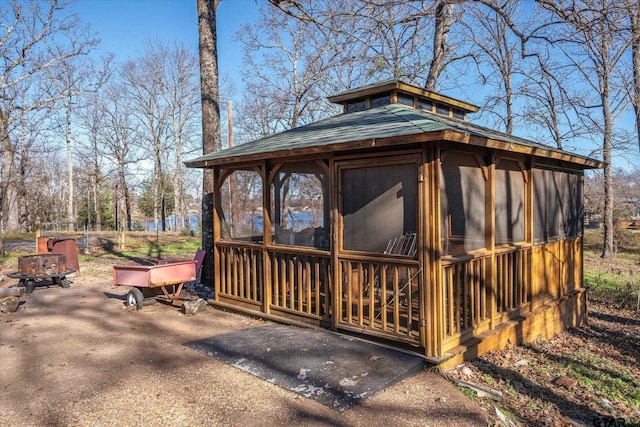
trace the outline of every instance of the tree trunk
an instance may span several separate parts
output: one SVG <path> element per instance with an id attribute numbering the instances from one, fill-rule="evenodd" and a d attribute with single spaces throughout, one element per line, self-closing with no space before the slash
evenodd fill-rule
<path id="1" fill-rule="evenodd" d="M 449 31 L 452 25 L 452 21 L 453 5 L 449 3 L 449 0 L 442 0 L 437 3 L 435 14 L 435 26 L 433 44 L 433 55 L 424 89 L 435 92 L 437 80 L 443 70 L 447 54 L 447 43 Z"/>
<path id="2" fill-rule="evenodd" d="M 66 139 L 68 170 L 68 180 L 67 184 L 68 188 L 67 220 L 69 231 L 75 231 L 74 196 L 73 173 L 73 165 L 71 141 L 71 124 L 72 102 L 71 96 L 69 97 L 66 112 Z"/>
<path id="3" fill-rule="evenodd" d="M 632 40 L 631 44 L 632 52 L 634 90 L 633 91 L 633 104 L 635 113 L 636 129 L 639 149 L 640 147 L 640 2 L 636 2 L 635 5 L 629 5 L 629 10 L 631 25 L 631 34 Z"/>
<path id="4" fill-rule="evenodd" d="M 101 215 L 100 187 L 99 180 L 97 174 L 93 176 L 93 181 L 92 183 L 93 187 L 94 209 L 94 216 L 95 221 L 94 230 L 97 231 L 101 231 L 101 224 L 102 220 Z"/>
<path id="5" fill-rule="evenodd" d="M 94 231 L 101 231 L 102 218 L 101 199 L 101 189 L 100 180 L 101 174 L 99 160 L 100 153 L 98 143 L 98 133 L 95 127 L 92 131 L 93 149 L 93 180 L 92 184 L 93 186 L 94 206 L 95 224 Z"/>
<path id="6" fill-rule="evenodd" d="M 157 183 L 157 178 L 158 177 L 154 178 L 153 189 L 153 218 L 154 230 L 156 233 L 159 232 L 159 208 L 160 210 L 158 199 L 159 201 L 159 193 Z"/>
<path id="7" fill-rule="evenodd" d="M 164 232 L 168 231 L 166 221 L 166 201 L 165 190 L 164 175 L 161 171 L 160 180 L 160 209 L 161 219 L 162 231 Z"/>
<path id="8" fill-rule="evenodd" d="M 201 88 L 203 139 L 203 155 L 220 150 L 220 115 L 218 81 L 217 47 L 216 30 L 216 10 L 220 0 L 197 0 L 199 35 L 199 41 Z M 209 285 L 213 285 L 214 274 L 213 269 L 213 255 L 214 245 L 213 238 L 214 178 L 212 169 L 204 169 L 203 174 L 202 215 L 202 245 L 206 253 L 206 261 L 202 267 L 202 283 Z"/>
<path id="9" fill-rule="evenodd" d="M 2 161 L 0 167 L 0 177 L 1 181 L 0 194 L 0 233 L 2 237 L 0 240 L 0 254 L 4 253 L 4 237 L 6 233 L 19 232 L 19 213 L 16 201 L 15 175 L 14 162 L 14 148 L 8 134 L 8 124 L 2 110 L 0 110 L 0 137 L 2 148 Z"/>
<path id="10" fill-rule="evenodd" d="M 608 90 L 604 88 L 602 98 L 604 127 L 603 144 L 604 180 L 604 237 L 602 258 L 607 258 L 612 256 L 614 252 L 614 229 L 613 206 L 614 199 L 613 190 L 612 171 L 611 160 L 613 125 L 613 118 L 609 107 Z"/>
<path id="11" fill-rule="evenodd" d="M 124 200 L 125 216 L 125 220 L 120 220 L 120 224 L 125 224 L 127 231 L 132 231 L 131 208 L 131 203 L 130 196 L 126 180 L 125 166 L 122 160 L 119 165 L 119 179 L 122 190 Z M 118 227 L 121 225 L 117 223 L 116 226 Z"/>
<path id="12" fill-rule="evenodd" d="M 184 189 L 182 169 L 181 159 L 182 157 L 179 147 L 180 144 L 176 144 L 176 156 L 179 160 L 176 164 L 176 171 L 174 185 L 174 216 L 175 220 L 174 223 L 175 231 L 182 232 L 185 228 L 185 223 L 186 219 L 184 213 Z"/>
<path id="13" fill-rule="evenodd" d="M 26 179 L 28 167 L 29 155 L 22 145 L 22 151 L 18 161 L 16 177 L 15 178 L 16 200 L 16 204 L 19 215 L 19 228 L 23 231 L 28 231 L 29 218 L 29 214 L 32 210 L 30 205 L 26 187 Z M 23 142 L 26 138 L 26 127 L 22 126 L 23 130 L 20 137 Z"/>

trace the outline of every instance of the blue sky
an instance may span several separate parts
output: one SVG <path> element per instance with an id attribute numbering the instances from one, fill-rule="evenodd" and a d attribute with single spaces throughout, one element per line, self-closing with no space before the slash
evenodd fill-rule
<path id="1" fill-rule="evenodd" d="M 100 52 L 113 52 L 116 56 L 116 61 L 122 62 L 143 52 L 145 39 L 169 41 L 179 40 L 190 47 L 197 53 L 198 39 L 196 0 L 79 0 L 71 9 L 87 24 L 90 24 L 101 40 Z M 236 32 L 242 24 L 251 22 L 259 17 L 259 6 L 266 4 L 266 0 L 222 0 L 217 10 L 219 71 L 221 75 L 226 73 L 233 77 L 238 76 L 235 80 L 239 93 L 241 80 L 239 76 L 241 60 L 241 46 L 233 40 Z"/>
<path id="2" fill-rule="evenodd" d="M 79 0 L 72 8 L 85 23 L 90 24 L 101 40 L 100 52 L 113 52 L 116 56 L 116 61 L 122 62 L 143 52 L 145 39 L 158 39 L 169 42 L 176 40 L 183 42 L 197 53 L 198 39 L 196 0 Z M 241 45 L 234 41 L 235 34 L 242 24 L 258 20 L 260 7 L 267 4 L 267 0 L 222 0 L 217 10 L 219 70 L 221 76 L 227 74 L 233 79 L 236 89 L 233 97 L 238 99 L 242 92 L 242 80 L 240 76 L 241 64 Z M 635 166 L 638 158 L 636 152 L 628 159 L 617 157 L 615 163 L 622 167 Z M 632 130 L 633 126 L 631 115 L 628 111 L 617 125 Z"/>

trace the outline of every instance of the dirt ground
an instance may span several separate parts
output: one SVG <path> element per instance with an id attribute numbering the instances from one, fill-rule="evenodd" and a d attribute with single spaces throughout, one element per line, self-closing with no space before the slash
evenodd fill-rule
<path id="1" fill-rule="evenodd" d="M 437 373 L 425 371 L 367 399 L 362 403 L 340 413 L 184 346 L 189 341 L 261 325 L 259 320 L 210 308 L 194 316 L 185 316 L 174 306 L 155 304 L 134 312 L 123 305 L 126 288 L 116 288 L 103 279 L 81 275 L 72 279 L 71 288 L 37 288 L 34 293 L 22 297 L 23 303 L 17 313 L 0 314 L 0 426 L 28 425 L 33 426 L 252 426 L 256 425 L 337 426 L 487 426 L 491 413 L 466 397 Z M 0 287 L 10 286 L 16 282 L 6 278 Z"/>

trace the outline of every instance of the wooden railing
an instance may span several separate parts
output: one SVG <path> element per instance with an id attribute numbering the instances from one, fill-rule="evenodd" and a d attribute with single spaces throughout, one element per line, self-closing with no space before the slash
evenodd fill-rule
<path id="1" fill-rule="evenodd" d="M 500 253 L 496 253 L 496 275 L 497 279 L 496 288 L 496 307 L 497 313 L 507 313 L 523 306 L 529 302 L 530 298 L 530 285 L 528 271 L 527 267 L 530 263 L 529 259 L 531 252 L 528 248 L 518 249 L 518 250 Z"/>
<path id="2" fill-rule="evenodd" d="M 342 279 L 335 291 L 339 292 L 340 309 L 336 311 L 338 327 L 353 328 L 370 333 L 398 338 L 406 341 L 417 342 L 420 338 L 420 313 L 421 305 L 419 285 L 421 273 L 418 262 L 413 260 L 368 260 L 342 259 L 338 265 L 338 276 Z"/>
<path id="3" fill-rule="evenodd" d="M 334 321 L 338 329 L 351 330 L 422 346 L 421 337 L 425 334 L 431 306 L 424 306 L 428 294 L 422 295 L 420 290 L 423 274 L 418 260 L 387 255 L 374 257 L 352 255 L 339 258 L 336 272 L 332 272 L 331 259 L 328 252 L 315 249 L 272 245 L 266 248 L 262 245 L 227 241 L 216 243 L 222 273 L 219 278 L 218 298 L 227 303 L 237 303 L 278 316 L 291 317 L 311 322 Z M 535 292 L 531 287 L 531 275 L 527 272 L 532 261 L 532 247 L 501 248 L 494 254 L 487 253 L 443 259 L 442 263 L 443 341 L 444 351 L 531 308 L 531 299 Z M 566 269 L 565 276 L 575 276 L 575 271 Z"/>
<path id="4" fill-rule="evenodd" d="M 309 317 L 325 317 L 328 313 L 331 302 L 329 293 L 327 289 L 331 275 L 329 254 L 321 251 L 297 248 L 288 250 L 284 248 L 270 249 L 268 251 L 271 264 L 271 299 L 270 304 L 272 309 L 282 309 Z"/>
<path id="5" fill-rule="evenodd" d="M 445 337 L 451 337 L 458 336 L 477 327 L 480 323 L 489 319 L 490 314 L 488 308 L 489 291 L 486 278 L 487 272 L 487 267 L 490 257 L 487 256 L 461 260 L 453 260 L 443 265 L 443 276 L 445 315 Z"/>
<path id="6" fill-rule="evenodd" d="M 295 248 L 274 246 L 266 250 L 268 270 L 265 275 L 264 246 L 245 243 L 224 241 L 216 243 L 221 269 L 218 297 L 226 302 L 248 304 L 255 310 L 273 311 L 277 314 L 292 314 L 317 320 L 328 316 L 331 304 L 330 294 L 327 290 L 331 275 L 329 253 L 309 248 Z"/>
<path id="7" fill-rule="evenodd" d="M 499 251 L 495 255 L 495 264 L 491 272 L 492 256 L 488 254 L 455 258 L 444 260 L 442 265 L 445 321 L 444 326 L 445 341 L 455 342 L 476 334 L 491 327 L 491 319 L 496 319 L 498 324 L 529 303 L 531 290 L 530 278 L 527 272 L 527 266 L 530 262 L 531 248 L 525 247 Z M 493 284 L 492 277 L 496 277 Z"/>
<path id="8" fill-rule="evenodd" d="M 223 243 L 217 243 L 219 254 L 219 260 L 223 273 L 219 277 L 220 284 L 219 295 L 250 302 L 257 303 L 261 301 L 263 294 L 263 272 L 262 249 L 260 246 L 253 247 L 249 245 L 231 242 L 225 242 Z"/>

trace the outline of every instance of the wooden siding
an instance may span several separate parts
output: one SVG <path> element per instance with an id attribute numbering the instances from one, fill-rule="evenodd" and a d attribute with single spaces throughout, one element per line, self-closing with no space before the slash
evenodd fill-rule
<path id="1" fill-rule="evenodd" d="M 560 298 L 583 287 L 583 280 L 582 237 L 569 240 L 565 240 L 534 246 L 533 253 L 533 272 L 535 285 L 532 291 L 535 306 L 543 304 L 550 299 Z"/>

